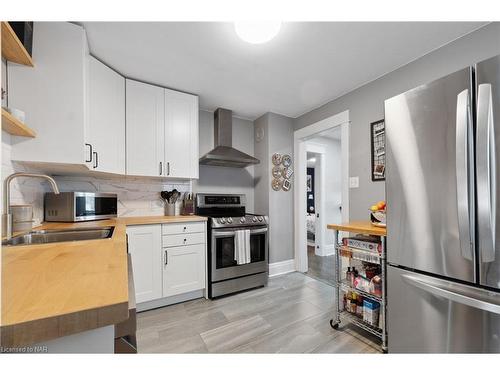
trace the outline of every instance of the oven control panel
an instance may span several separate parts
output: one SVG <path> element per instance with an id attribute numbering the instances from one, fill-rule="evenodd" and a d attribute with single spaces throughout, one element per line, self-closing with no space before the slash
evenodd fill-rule
<path id="1" fill-rule="evenodd" d="M 213 228 L 232 227 L 244 227 L 263 226 L 267 226 L 268 222 L 268 217 L 259 215 L 247 215 L 239 217 L 223 217 L 211 218 L 211 223 Z"/>

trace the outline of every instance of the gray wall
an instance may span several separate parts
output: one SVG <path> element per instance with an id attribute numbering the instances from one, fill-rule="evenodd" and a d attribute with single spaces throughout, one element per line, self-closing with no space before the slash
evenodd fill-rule
<path id="1" fill-rule="evenodd" d="M 294 258 L 293 237 L 293 188 L 289 191 L 274 191 L 271 187 L 271 173 L 272 163 L 271 158 L 274 153 L 287 154 L 293 157 L 293 122 L 291 118 L 272 113 L 267 113 L 255 121 L 255 129 L 262 128 L 264 132 L 264 139 L 260 142 L 255 142 L 256 157 L 262 162 L 256 167 L 256 184 L 255 188 L 256 196 L 256 206 L 259 212 L 266 212 L 269 216 L 269 262 L 274 263 Z"/>
<path id="2" fill-rule="evenodd" d="M 193 180 L 193 192 L 224 193 L 245 194 L 247 198 L 247 212 L 254 212 L 254 167 L 240 168 L 235 168 L 200 165 L 199 174 L 199 180 Z M 233 117 L 233 128 L 232 139 L 234 147 L 250 155 L 254 155 L 254 129 L 253 122 L 251 121 Z M 206 111 L 199 111 L 199 145 L 200 157 L 215 147 L 214 146 L 213 113 Z"/>
<path id="3" fill-rule="evenodd" d="M 384 100 L 419 85 L 441 77 L 484 59 L 500 54 L 500 23 L 496 22 L 488 25 L 445 46 L 421 58 L 343 96 L 305 114 L 293 120 L 295 129 L 299 129 L 345 110 L 349 110 L 351 123 L 350 134 L 350 176 L 359 176 L 360 186 L 350 191 L 350 219 L 368 219 L 368 208 L 375 202 L 385 198 L 385 182 L 371 182 L 370 135 L 369 131 L 371 122 L 384 118 Z"/>
<path id="4" fill-rule="evenodd" d="M 269 196 L 270 176 L 269 163 L 266 161 L 269 154 L 269 140 L 268 136 L 269 122 L 269 114 L 267 113 L 254 121 L 255 133 L 254 145 L 255 157 L 261 161 L 261 163 L 254 166 L 255 185 L 254 189 L 255 199 L 255 213 L 269 215 Z M 263 139 L 259 141 L 256 135 L 259 133 L 263 135 Z"/>

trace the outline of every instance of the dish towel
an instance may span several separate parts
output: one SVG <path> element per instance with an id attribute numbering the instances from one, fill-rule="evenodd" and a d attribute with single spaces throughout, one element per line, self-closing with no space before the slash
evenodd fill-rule
<path id="1" fill-rule="evenodd" d="M 240 265 L 246 264 L 251 262 L 250 243 L 250 230 L 239 230 L 235 232 L 235 240 L 234 260 Z"/>
<path id="2" fill-rule="evenodd" d="M 246 265 L 247 263 L 251 263 L 251 255 L 250 236 L 250 230 L 244 230 L 245 234 L 244 236 L 245 246 L 245 254 L 246 256 L 245 261 Z"/>

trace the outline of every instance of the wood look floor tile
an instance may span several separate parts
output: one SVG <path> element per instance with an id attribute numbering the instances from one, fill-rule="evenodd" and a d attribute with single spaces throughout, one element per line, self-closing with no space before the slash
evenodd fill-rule
<path id="1" fill-rule="evenodd" d="M 209 352 L 220 353 L 226 353 L 231 351 L 231 349 L 248 343 L 251 340 L 263 335 L 272 330 L 271 325 L 266 322 L 261 316 L 258 315 L 253 317 L 229 323 L 218 328 L 205 332 L 200 335 L 209 351 Z"/>
<path id="2" fill-rule="evenodd" d="M 354 326 L 342 325 L 340 330 L 333 330 L 328 323 L 333 316 L 333 287 L 301 273 L 297 272 L 270 278 L 268 286 L 213 300 L 199 299 L 145 312 L 138 313 L 137 322 L 138 353 L 299 353 L 303 352 L 326 353 L 373 353 L 379 351 L 379 340 Z"/>

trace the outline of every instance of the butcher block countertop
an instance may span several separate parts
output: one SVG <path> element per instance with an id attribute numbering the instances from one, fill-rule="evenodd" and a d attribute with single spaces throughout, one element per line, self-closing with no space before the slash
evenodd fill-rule
<path id="1" fill-rule="evenodd" d="M 373 235 L 380 236 L 386 236 L 387 234 L 386 228 L 373 225 L 370 221 L 352 221 L 352 222 L 340 224 L 328 224 L 326 228 L 331 229 L 342 231 L 354 233 Z"/>
<path id="2" fill-rule="evenodd" d="M 2 247 L 2 276 L 0 331 L 0 347 L 15 347 L 24 346 L 121 322 L 128 318 L 128 289 L 126 225 L 134 225 L 171 223 L 195 221 L 206 221 L 206 218 L 197 216 L 144 216 L 142 217 L 129 217 L 81 223 L 45 223 L 34 229 L 62 229 L 109 226 L 115 227 L 112 237 L 106 239 Z"/>

